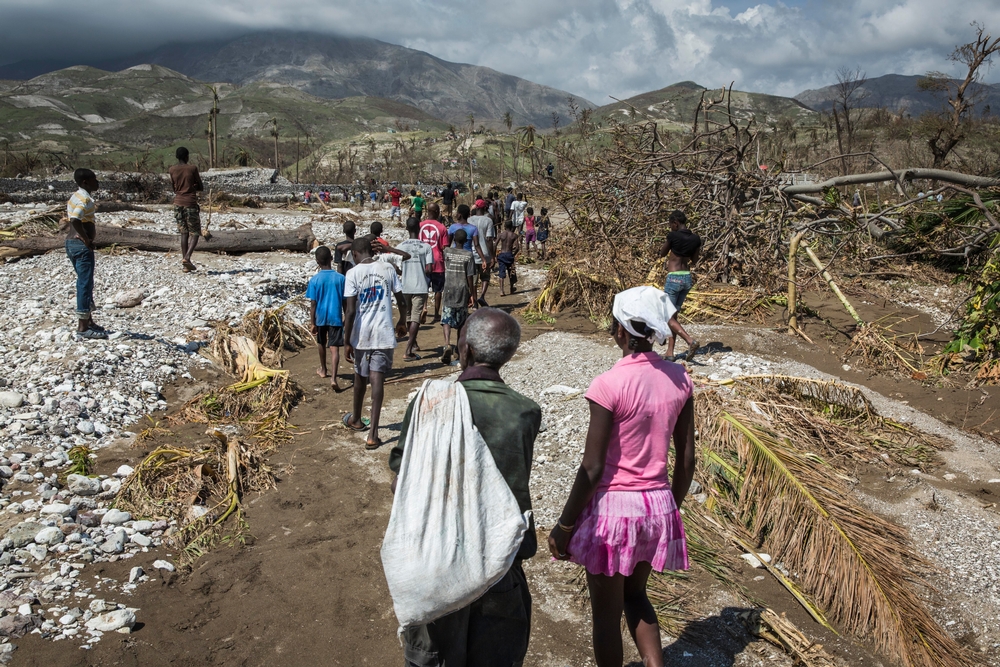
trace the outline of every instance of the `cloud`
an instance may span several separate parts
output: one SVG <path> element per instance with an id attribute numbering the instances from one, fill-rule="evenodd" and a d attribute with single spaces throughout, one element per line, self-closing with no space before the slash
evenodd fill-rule
<path id="1" fill-rule="evenodd" d="M 54 58 L 77 62 L 95 62 L 177 41 L 228 37 L 254 30 L 283 28 L 368 36 L 422 50 L 444 59 L 486 66 L 578 94 L 600 104 L 688 79 L 713 88 L 735 82 L 736 88 L 787 95 L 833 83 L 837 68 L 859 66 L 872 77 L 887 73 L 921 74 L 930 69 L 959 73 L 947 57 L 956 45 L 971 40 L 974 19 L 1000 34 L 1000 4 L 993 0 L 965 0 L 942 7 L 940 0 L 775 0 L 758 4 L 739 0 L 516 0 L 478 5 L 459 0 L 302 0 L 292 3 L 247 3 L 243 0 L 217 0 L 211 3 L 192 0 L 95 0 L 82 4 L 56 0 L 2 0 L 5 26 L 16 26 L 0 45 L 0 62 Z M 988 73 L 987 80 L 1000 81 L 999 67 Z"/>

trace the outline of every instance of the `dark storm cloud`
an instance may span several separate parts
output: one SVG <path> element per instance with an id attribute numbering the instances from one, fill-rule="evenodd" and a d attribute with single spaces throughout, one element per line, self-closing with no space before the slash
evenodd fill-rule
<path id="1" fill-rule="evenodd" d="M 940 0 L 804 0 L 759 4 L 738 0 L 509 0 L 502 3 L 471 3 L 455 0 L 303 0 L 293 3 L 258 3 L 193 0 L 92 0 L 86 4 L 51 0 L 0 0 L 0 18 L 6 32 L 0 46 L 0 63 L 34 59 L 89 63 L 151 49 L 168 42 L 230 37 L 252 31 L 278 28 L 368 36 L 426 51 L 445 59 L 483 65 L 582 95 L 599 104 L 687 79 L 715 87 L 735 81 L 737 88 L 787 95 L 832 82 L 838 67 L 860 65 L 871 77 L 890 72 L 913 74 L 950 69 L 947 57 L 955 45 L 971 39 L 973 19 L 1000 32 L 1000 5 L 993 0 L 966 0 L 942 10 Z"/>

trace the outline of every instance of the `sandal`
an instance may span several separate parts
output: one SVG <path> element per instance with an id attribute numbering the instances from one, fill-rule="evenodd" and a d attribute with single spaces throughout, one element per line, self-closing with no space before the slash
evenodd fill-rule
<path id="1" fill-rule="evenodd" d="M 366 418 L 360 419 L 363 426 L 359 427 L 353 426 L 349 423 L 352 417 L 352 413 L 346 413 L 342 419 L 342 422 L 344 426 L 353 431 L 360 432 L 367 431 L 370 426 L 370 420 Z"/>
<path id="2" fill-rule="evenodd" d="M 384 444 L 381 438 L 375 438 L 377 439 L 373 442 L 370 441 L 366 442 L 366 450 L 372 451 L 378 449 Z"/>
<path id="3" fill-rule="evenodd" d="M 404 356 L 403 359 L 406 362 L 410 362 L 414 361 L 421 360 L 421 356 L 419 355 L 413 354 L 415 355 L 408 356 Z"/>

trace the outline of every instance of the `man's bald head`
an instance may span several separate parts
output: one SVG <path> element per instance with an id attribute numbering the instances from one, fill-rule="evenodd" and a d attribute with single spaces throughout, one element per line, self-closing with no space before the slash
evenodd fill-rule
<path id="1" fill-rule="evenodd" d="M 459 338 L 459 348 L 460 358 L 463 368 L 475 364 L 484 365 L 498 370 L 512 358 L 519 345 L 521 332 L 520 327 L 516 320 L 504 311 L 494 308 L 480 308 L 469 317 Z"/>
<path id="2" fill-rule="evenodd" d="M 429 219 L 438 220 L 440 216 L 440 209 L 439 205 L 435 203 L 432 203 L 427 206 L 427 211 Z"/>

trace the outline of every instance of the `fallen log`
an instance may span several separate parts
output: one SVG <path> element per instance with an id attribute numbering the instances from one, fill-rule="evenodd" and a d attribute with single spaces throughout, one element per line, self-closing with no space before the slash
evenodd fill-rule
<path id="1" fill-rule="evenodd" d="M 855 174 L 836 177 L 817 183 L 805 183 L 780 187 L 780 191 L 789 196 L 823 193 L 830 188 L 888 181 L 910 181 L 918 179 L 934 180 L 977 188 L 984 188 L 1000 186 L 1000 179 L 975 176 L 946 170 L 922 168 L 907 168 L 902 170 Z"/>
<path id="2" fill-rule="evenodd" d="M 197 251 L 233 254 L 282 250 L 298 252 L 310 252 L 316 241 L 309 223 L 291 230 L 273 229 L 262 229 L 213 232 L 210 239 L 200 239 Z M 145 251 L 162 252 L 179 251 L 179 235 L 170 234 L 111 226 L 98 226 L 95 245 L 99 248 L 124 247 Z M 64 247 L 66 235 L 60 234 L 53 236 L 36 236 L 17 239 L 0 240 L 0 257 L 27 256 L 41 254 Z"/>

